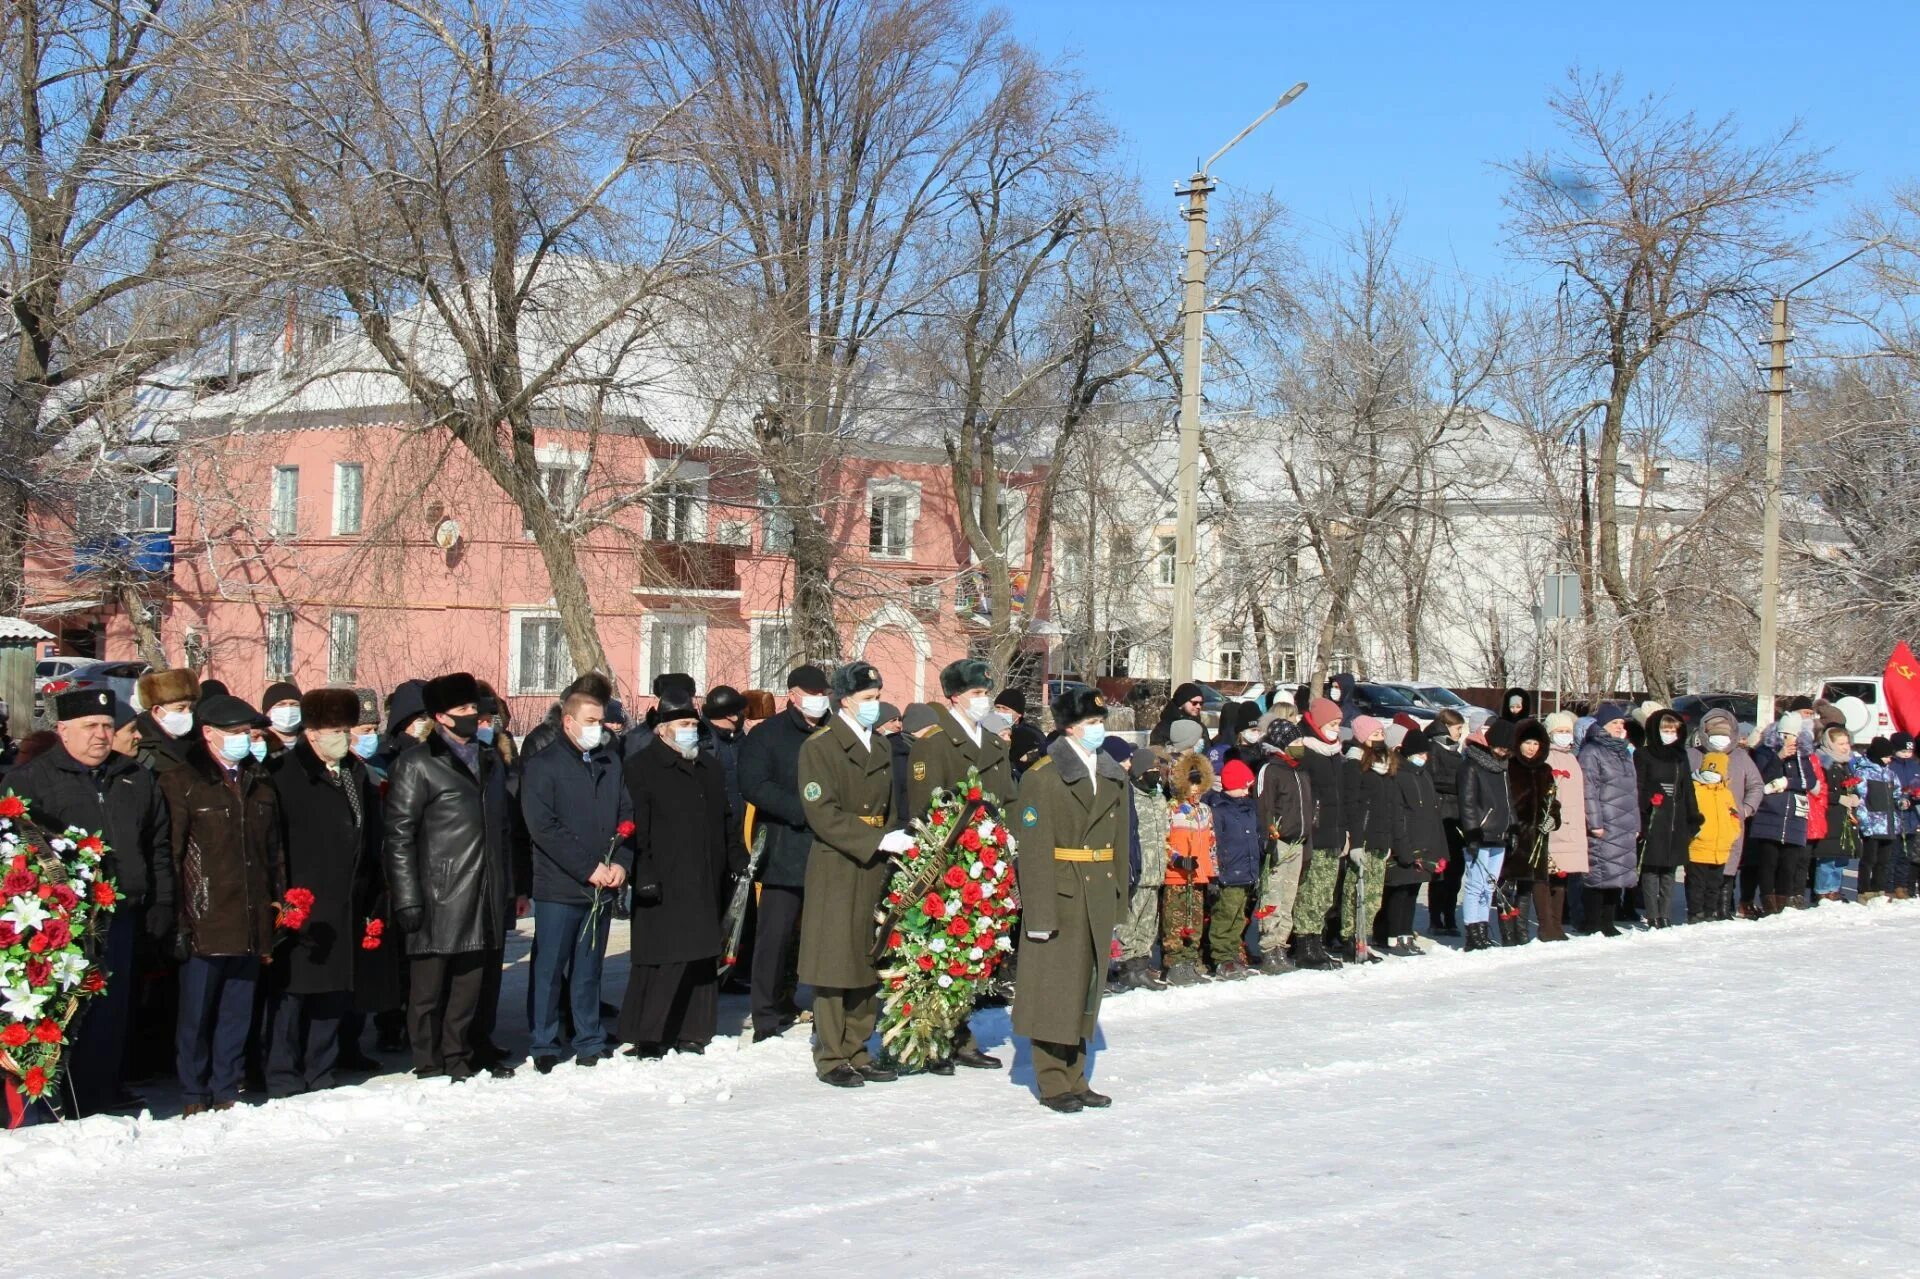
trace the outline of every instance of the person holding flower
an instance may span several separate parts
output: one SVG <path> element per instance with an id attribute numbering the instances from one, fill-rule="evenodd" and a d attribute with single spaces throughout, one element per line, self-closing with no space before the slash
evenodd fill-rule
<path id="1" fill-rule="evenodd" d="M 1851 736 L 1844 727 L 1836 725 L 1825 728 L 1815 764 L 1824 778 L 1824 794 L 1814 797 L 1815 807 L 1824 807 L 1825 822 L 1818 833 L 1810 832 L 1810 854 L 1813 860 L 1813 894 L 1815 902 L 1837 903 L 1842 900 L 1841 890 L 1848 863 L 1861 853 L 1861 839 L 1858 818 L 1864 806 L 1864 786 L 1856 771 Z"/>
<path id="2" fill-rule="evenodd" d="M 1023 914 L 1020 926 L 1025 935 L 1018 967 L 1012 1017 L 1014 1032 L 1032 1040 L 1035 1079 L 1041 1104 L 1061 1114 L 1109 1106 L 1113 1099 L 1090 1088 L 1086 1067 L 1087 1048 L 1095 1035 L 1114 927 L 1126 903 L 1127 773 L 1100 748 L 1105 739 L 1106 704 L 1098 693 L 1082 686 L 1064 689 L 1052 707 L 1059 735 L 1045 755 L 1023 776 L 1017 801 L 1017 878 Z"/>
<path id="3" fill-rule="evenodd" d="M 540 1074 L 549 1073 L 561 1060 L 561 994 L 566 991 L 574 1025 L 570 1046 L 577 1066 L 592 1067 L 611 1054 L 601 1012 L 602 969 L 613 912 L 611 897 L 623 887 L 632 869 L 633 801 L 604 725 L 605 702 L 590 688 L 570 693 L 561 704 L 560 737 L 543 750 L 523 758 L 518 795 L 531 846 L 534 935 L 527 1000 L 531 1039 L 529 1054 Z"/>

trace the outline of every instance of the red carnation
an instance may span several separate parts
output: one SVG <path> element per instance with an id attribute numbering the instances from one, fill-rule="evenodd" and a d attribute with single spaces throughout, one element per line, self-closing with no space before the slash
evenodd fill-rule
<path id="1" fill-rule="evenodd" d="M 922 971 L 931 971 L 935 966 L 933 958 L 929 955 L 922 954 L 918 959 L 917 962 Z"/>
<path id="2" fill-rule="evenodd" d="M 967 882 L 968 877 L 964 869 L 956 865 L 949 868 L 944 877 L 944 881 L 948 887 L 958 888 Z"/>
<path id="3" fill-rule="evenodd" d="M 43 1044 L 56 1044 L 61 1042 L 63 1038 L 61 1026 L 51 1018 L 44 1018 L 35 1026 L 34 1037 Z"/>
<path id="4" fill-rule="evenodd" d="M 48 920 L 40 928 L 40 935 L 45 938 L 48 948 L 56 950 L 66 948 L 72 940 L 70 923 L 65 919 L 56 917 Z"/>
<path id="5" fill-rule="evenodd" d="M 29 1098 L 37 1100 L 44 1092 L 47 1086 L 47 1077 L 43 1068 L 37 1065 L 30 1068 L 23 1078 L 22 1089 Z"/>
<path id="6" fill-rule="evenodd" d="M 901 1012 L 903 1016 L 910 1016 L 913 1011 L 913 1004 L 910 1002 L 902 1002 Z"/>
<path id="7" fill-rule="evenodd" d="M 969 926 L 964 919 L 956 918 L 949 925 L 947 930 L 949 935 L 956 938 L 963 938 L 969 933 Z"/>
<path id="8" fill-rule="evenodd" d="M 962 977 L 966 975 L 967 967 L 965 963 L 960 961 L 956 961 L 949 964 L 948 969 L 948 975 L 957 978 Z"/>
<path id="9" fill-rule="evenodd" d="M 9 867 L 9 871 L 23 871 L 28 869 L 28 860 L 25 854 L 16 854 L 11 860 Z"/>
<path id="10" fill-rule="evenodd" d="M 631 837 L 637 829 L 636 825 L 632 820 L 620 822 L 616 828 L 616 837 L 623 840 Z"/>
<path id="11" fill-rule="evenodd" d="M 1850 790 L 1856 789 L 1860 784 L 1860 779 L 1857 777 L 1850 776 L 1842 782 L 1843 789 Z"/>
<path id="12" fill-rule="evenodd" d="M 23 1023 L 16 1022 L 8 1025 L 0 1032 L 0 1045 L 10 1049 L 23 1047 L 30 1041 L 30 1033 L 27 1026 Z"/>
<path id="13" fill-rule="evenodd" d="M 29 989 L 44 986 L 49 982 L 51 975 L 51 961 L 36 958 L 28 960 L 25 965 L 25 975 Z"/>
<path id="14" fill-rule="evenodd" d="M 978 883 L 970 881 L 963 886 L 961 895 L 963 904 L 969 907 L 977 906 L 983 899 L 983 891 Z"/>
<path id="15" fill-rule="evenodd" d="M 116 890 L 112 884 L 105 882 L 97 882 L 92 885 L 91 894 L 93 902 L 96 906 L 113 906 L 117 900 Z"/>
<path id="16" fill-rule="evenodd" d="M 929 893 L 922 903 L 922 911 L 930 918 L 942 918 L 945 914 L 945 901 L 938 893 Z"/>
<path id="17" fill-rule="evenodd" d="M 83 977 L 80 984 L 83 991 L 89 993 L 97 993 L 105 989 L 106 981 L 104 975 L 99 968 L 90 968 Z"/>
<path id="18" fill-rule="evenodd" d="M 4 797 L 0 799 L 0 818 L 18 818 L 24 816 L 26 812 L 26 806 L 23 800 L 10 793 Z"/>
<path id="19" fill-rule="evenodd" d="M 903 937 L 897 930 L 890 933 L 887 944 L 889 949 L 899 949 L 903 944 Z"/>
<path id="20" fill-rule="evenodd" d="M 15 925 L 9 921 L 0 920 L 0 949 L 7 949 L 18 943 L 19 937 Z"/>
<path id="21" fill-rule="evenodd" d="M 314 905 L 315 899 L 312 891 L 303 887 L 294 887 L 288 889 L 285 894 L 285 901 L 288 906 L 302 910 L 308 910 Z"/>
<path id="22" fill-rule="evenodd" d="M 76 842 L 79 850 L 96 856 L 103 855 L 105 851 L 104 844 L 98 835 L 89 835 Z"/>
<path id="23" fill-rule="evenodd" d="M 369 935 L 377 937 L 384 935 L 384 921 L 378 918 L 374 918 L 369 920 L 365 930 Z"/>
<path id="24" fill-rule="evenodd" d="M 982 790 L 978 787 L 971 787 L 966 793 L 966 799 L 970 801 L 979 801 L 982 797 Z"/>
<path id="25" fill-rule="evenodd" d="M 889 905 L 897 906 L 901 904 L 902 898 L 898 892 L 889 892 L 886 900 Z"/>
<path id="26" fill-rule="evenodd" d="M 1650 797 L 1650 804 L 1654 807 L 1659 807 L 1664 805 L 1664 794 L 1657 792 Z"/>
<path id="27" fill-rule="evenodd" d="M 8 874 L 0 884 L 0 896 L 11 897 L 25 895 L 33 892 L 39 881 L 30 870 L 18 868 Z"/>
<path id="28" fill-rule="evenodd" d="M 37 888 L 36 893 L 39 899 L 44 901 L 52 899 L 53 894 L 53 886 L 46 884 L 42 884 Z"/>
<path id="29" fill-rule="evenodd" d="M 945 811 L 936 811 L 931 816 L 931 824 L 936 827 L 940 827 L 946 825 L 949 817 Z"/>

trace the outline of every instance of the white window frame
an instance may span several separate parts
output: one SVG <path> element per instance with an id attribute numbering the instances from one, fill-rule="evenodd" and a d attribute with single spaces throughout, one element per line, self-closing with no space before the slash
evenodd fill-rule
<path id="1" fill-rule="evenodd" d="M 802 657 L 791 653 L 793 628 L 790 617 L 782 615 L 751 619 L 749 632 L 750 672 L 754 687 L 768 690 L 778 694 L 784 690 L 786 677 L 791 670 L 802 662 Z M 784 632 L 787 638 L 782 646 L 789 650 L 784 656 L 783 663 L 771 682 L 767 679 L 769 658 L 767 633 L 776 629 Z"/>
<path id="2" fill-rule="evenodd" d="M 1245 679 L 1245 656 L 1244 647 L 1238 639 L 1227 635 L 1218 637 L 1214 663 L 1214 675 L 1215 679 L 1239 682 Z"/>
<path id="3" fill-rule="evenodd" d="M 648 463 L 648 482 L 650 491 L 644 505 L 647 540 L 665 542 L 698 543 L 707 541 L 710 468 L 705 464 L 674 458 L 649 458 Z M 654 500 L 666 485 L 684 495 L 687 505 L 684 527 L 677 532 L 672 526 L 678 522 L 670 513 L 668 518 L 669 528 L 662 530 L 656 526 Z"/>
<path id="4" fill-rule="evenodd" d="M 1275 642 L 1270 650 L 1273 673 L 1272 682 L 1277 686 L 1287 687 L 1299 684 L 1299 656 L 1297 640 L 1289 636 Z"/>
<path id="5" fill-rule="evenodd" d="M 1178 540 L 1176 535 L 1156 534 L 1155 553 L 1155 582 L 1158 587 L 1169 588 L 1176 584 L 1178 571 Z"/>
<path id="6" fill-rule="evenodd" d="M 589 455 L 586 451 L 571 450 L 562 445 L 536 445 L 535 454 L 538 492 L 559 517 L 566 519 L 576 514 L 586 494 Z M 549 491 L 548 473 L 557 470 L 570 471 L 560 503 L 556 506 Z M 522 537 L 529 540 L 534 536 L 528 525 L 522 512 Z"/>
<path id="7" fill-rule="evenodd" d="M 364 531 L 365 485 L 365 463 L 338 461 L 333 465 L 333 495 L 331 531 L 332 536 L 360 536 Z M 354 501 L 350 511 L 345 503 L 346 477 L 350 472 L 355 475 Z"/>
<path id="8" fill-rule="evenodd" d="M 176 509 L 177 495 L 175 474 L 171 471 L 145 476 L 135 481 L 127 503 L 125 531 L 129 533 L 173 533 L 176 528 Z M 154 513 L 151 518 L 145 517 L 144 510 L 151 503 Z"/>
<path id="9" fill-rule="evenodd" d="M 684 672 L 693 678 L 696 687 L 703 688 L 708 684 L 705 675 L 707 655 L 707 618 L 702 614 L 678 612 L 656 612 L 648 614 L 641 619 L 637 688 L 650 692 L 654 673 L 652 669 L 655 631 L 661 625 L 686 626 L 690 628 L 688 663 Z"/>
<path id="10" fill-rule="evenodd" d="M 1029 504 L 1028 494 L 1025 489 L 1008 486 L 1003 483 L 1000 492 L 1000 509 L 997 515 L 1005 542 L 1004 553 L 1009 564 L 1017 566 L 1025 560 Z"/>
<path id="11" fill-rule="evenodd" d="M 555 608 L 509 609 L 509 655 L 508 680 L 511 696 L 555 695 L 574 678 L 570 651 L 565 644 L 564 629 L 559 626 L 560 614 Z M 555 623 L 562 664 L 561 677 L 551 689 L 528 686 L 522 682 L 522 623 L 532 620 L 550 620 Z"/>
<path id="12" fill-rule="evenodd" d="M 288 539 L 297 537 L 299 529 L 299 487 L 300 467 L 296 465 L 275 465 L 272 471 L 272 486 L 269 507 L 269 527 L 271 536 L 277 539 Z M 282 501 L 284 477 L 291 477 L 287 502 Z"/>
<path id="13" fill-rule="evenodd" d="M 777 489 L 769 482 L 760 486 L 759 501 L 762 510 L 761 529 L 761 553 L 769 555 L 791 555 L 796 535 L 795 522 L 788 511 L 781 509 Z M 778 529 L 780 536 L 774 536 Z"/>
<path id="14" fill-rule="evenodd" d="M 268 682 L 290 679 L 296 659 L 293 610 L 285 607 L 273 607 L 266 613 L 264 666 Z M 275 664 L 275 649 L 284 644 L 286 663 L 278 668 Z M 276 638 L 276 631 L 282 631 L 284 635 Z"/>
<path id="15" fill-rule="evenodd" d="M 881 477 L 868 480 L 866 487 L 867 545 L 869 557 L 892 562 L 914 561 L 916 532 L 921 512 L 921 488 L 918 483 L 898 477 Z M 899 550 L 874 550 L 872 543 L 871 530 L 878 503 L 882 501 L 899 500 L 903 526 Z"/>
<path id="16" fill-rule="evenodd" d="M 360 613 L 349 610 L 336 610 L 329 615 L 327 659 L 329 683 L 352 684 L 358 682 L 358 658 L 360 647 Z M 350 636 L 349 662 L 342 663 L 341 658 L 343 630 Z"/>

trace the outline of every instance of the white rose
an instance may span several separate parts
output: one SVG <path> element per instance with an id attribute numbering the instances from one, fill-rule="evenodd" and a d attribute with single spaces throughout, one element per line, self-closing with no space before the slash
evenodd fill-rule
<path id="1" fill-rule="evenodd" d="M 982 886 L 982 891 L 983 897 L 991 897 L 995 894 L 997 885 L 991 883 L 987 883 Z"/>
<path id="2" fill-rule="evenodd" d="M 957 898 L 947 902 L 945 914 L 949 917 L 959 914 L 963 908 L 962 902 Z"/>
<path id="3" fill-rule="evenodd" d="M 937 983 L 942 989 L 950 987 L 953 983 L 952 977 L 943 973 L 937 978 Z"/>
<path id="4" fill-rule="evenodd" d="M 985 868 L 982 863 L 975 861 L 970 866 L 968 872 L 969 876 L 973 879 L 978 880 L 982 877 Z"/>
<path id="5" fill-rule="evenodd" d="M 1008 936 L 1002 935 L 996 939 L 995 948 L 1004 952 L 1013 950 L 1013 943 Z"/>
<path id="6" fill-rule="evenodd" d="M 929 942 L 928 949 L 934 953 L 942 953 L 946 950 L 947 943 L 945 937 L 936 937 Z"/>
<path id="7" fill-rule="evenodd" d="M 976 946 L 969 949 L 968 956 L 969 960 L 977 961 L 983 958 L 985 953 L 982 948 Z"/>

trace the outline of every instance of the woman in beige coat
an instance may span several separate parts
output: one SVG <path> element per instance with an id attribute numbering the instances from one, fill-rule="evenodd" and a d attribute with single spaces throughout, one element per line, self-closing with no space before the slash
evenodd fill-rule
<path id="1" fill-rule="evenodd" d="M 1575 716 L 1563 710 L 1548 717 L 1546 723 L 1550 743 L 1549 760 L 1561 809 L 1561 824 L 1550 835 L 1548 844 L 1552 881 L 1564 887 L 1569 908 L 1576 909 L 1581 901 L 1581 885 L 1589 866 L 1588 842 L 1583 772 L 1576 756 Z M 1564 930 L 1550 937 L 1543 926 L 1540 940 L 1564 940 Z M 1536 881 L 1535 890 L 1538 894 L 1546 885 Z"/>

